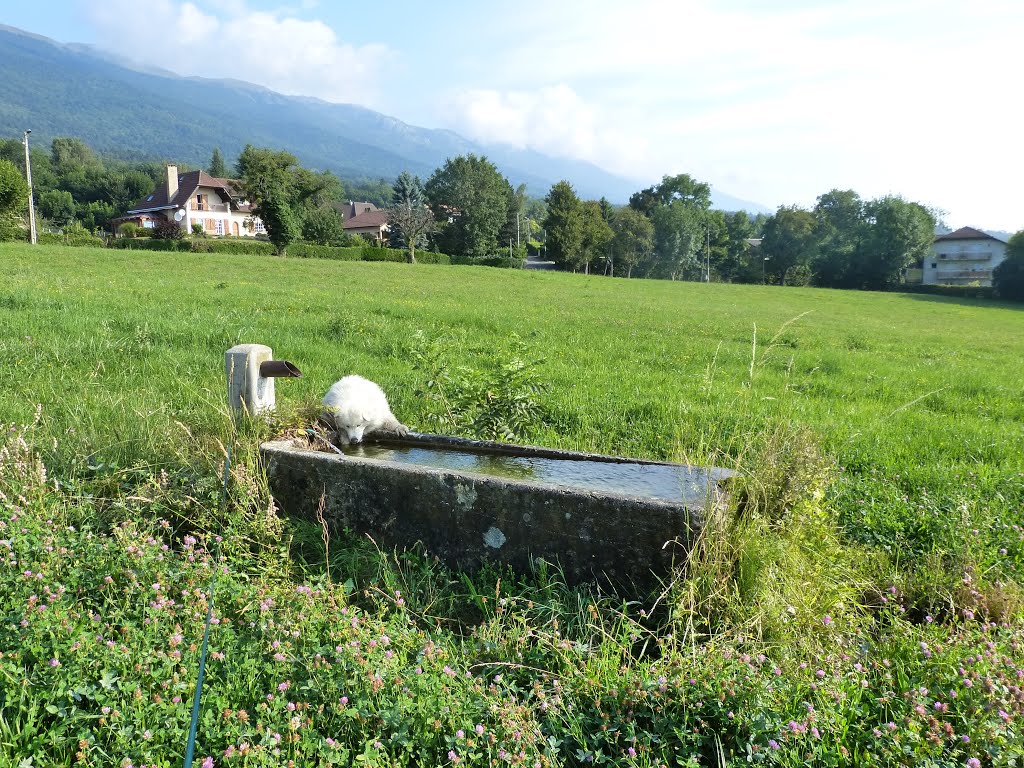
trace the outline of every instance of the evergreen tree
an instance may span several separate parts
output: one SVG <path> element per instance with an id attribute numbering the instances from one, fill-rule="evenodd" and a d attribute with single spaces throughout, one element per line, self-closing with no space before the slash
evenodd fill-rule
<path id="1" fill-rule="evenodd" d="M 215 147 L 212 153 L 208 169 L 208 173 L 215 178 L 225 178 L 227 174 L 226 166 L 220 151 L 219 147 Z"/>
<path id="2" fill-rule="evenodd" d="M 583 251 L 585 223 L 582 204 L 571 184 L 564 180 L 554 184 L 545 199 L 547 206 L 547 214 L 543 224 L 547 234 L 547 254 L 557 265 L 575 270 L 583 265 Z"/>

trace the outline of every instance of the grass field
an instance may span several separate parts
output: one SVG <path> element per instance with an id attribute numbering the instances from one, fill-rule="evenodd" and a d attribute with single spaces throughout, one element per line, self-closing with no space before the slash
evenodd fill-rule
<path id="1" fill-rule="evenodd" d="M 926 755 L 936 765 L 961 765 L 974 756 L 997 765 L 1015 750 L 1020 703 L 1019 573 L 1024 564 L 1024 310 L 1018 306 L 911 295 L 625 280 L 490 269 L 2 245 L 0 251 L 0 424 L 39 422 L 27 440 L 65 493 L 33 497 L 39 479 L 16 471 L 24 509 L 37 509 L 33 542 L 61 539 L 66 550 L 137 573 L 122 587 L 126 596 L 160 578 L 199 585 L 211 570 L 167 569 L 151 550 L 123 554 L 123 526 L 183 557 L 186 522 L 210 559 L 208 536 L 244 529 L 252 564 L 232 559 L 237 619 L 223 641 L 248 659 L 244 686 L 232 688 L 228 671 L 212 679 L 222 709 L 255 711 L 275 673 L 265 623 L 260 640 L 246 637 L 238 621 L 275 594 L 287 625 L 311 629 L 313 609 L 294 587 L 314 583 L 322 606 L 359 608 L 365 623 L 353 632 L 387 632 L 403 652 L 386 660 L 365 655 L 335 680 L 289 639 L 290 676 L 303 679 L 302 701 L 333 725 L 313 739 L 305 720 L 288 731 L 294 710 L 260 709 L 261 730 L 231 718 L 209 727 L 209 742 L 226 764 L 271 765 L 286 744 L 299 764 L 347 762 L 360 753 L 369 764 L 675 764 L 750 760 L 772 764 L 906 764 Z M 220 443 L 237 442 L 249 457 L 259 433 L 233 436 L 224 403 L 223 351 L 237 342 L 264 342 L 306 374 L 277 384 L 285 422 L 307 414 L 334 380 L 352 371 L 381 382 L 398 417 L 412 427 L 427 427 L 426 374 L 412 365 L 419 330 L 451 365 L 485 369 L 509 359 L 518 336 L 545 387 L 541 419 L 522 436 L 527 443 L 648 458 L 710 462 L 741 469 L 762 519 L 732 522 L 721 549 L 709 548 L 706 574 L 683 577 L 645 608 L 528 579 L 513 586 L 498 573 L 465 581 L 412 554 L 377 559 L 358 543 L 331 568 L 349 594 L 335 595 L 325 577 L 315 536 L 287 521 L 260 521 L 266 494 L 249 462 L 250 502 L 235 523 L 213 522 Z M 83 738 L 112 759 L 121 748 L 155 765 L 171 764 L 185 706 L 155 716 L 160 677 L 94 690 L 88 706 L 58 690 L 73 667 L 11 651 L 53 633 L 53 626 L 17 630 L 18 601 L 41 587 L 18 584 L 4 607 L 11 627 L 0 630 L 8 663 L 0 744 L 16 744 L 12 722 L 24 724 L 32 708 L 13 693 L 22 678 L 64 702 L 38 719 L 68 723 L 67 744 Z M 115 635 L 123 622 L 123 646 L 180 681 L 191 667 L 149 647 L 148 611 L 116 599 L 91 606 Z M 406 679 L 430 646 L 446 661 L 419 682 L 420 712 L 407 711 L 400 685 L 393 701 L 359 671 L 377 664 Z M 143 702 L 130 730 L 111 735 L 98 701 L 138 691 Z M 55 509 L 69 521 L 103 519 L 91 540 L 56 531 Z M 261 567 L 282 554 L 272 543 L 282 526 L 294 538 L 280 573 L 263 581 Z M 361 716 L 331 710 L 345 686 L 367 690 Z M 976 658 L 984 695 L 955 670 L 987 642 L 993 646 Z M 100 577 L 76 560 L 73 577 L 101 592 Z M 171 730 L 152 743 L 138 736 L 151 721 Z M 71 606 L 63 616 L 69 644 L 82 620 Z M 414 616 L 395 606 L 395 584 L 418 609 Z M 479 677 L 484 663 L 507 672 L 501 684 Z M 505 587 L 508 611 L 480 599 Z M 886 650 L 878 657 L 856 650 L 867 638 Z M 451 665 L 470 676 L 465 684 L 445 680 Z M 425 732 L 407 734 L 394 718 L 405 717 Z M 264 732 L 272 720 L 286 735 L 275 743 Z M 207 479 L 182 491 L 185 476 Z M 659 652 L 635 648 L 645 636 Z M 133 677 L 123 659 L 116 675 Z M 710 697 L 723 707 L 701 712 Z M 693 684 L 693 669 L 711 670 Z"/>

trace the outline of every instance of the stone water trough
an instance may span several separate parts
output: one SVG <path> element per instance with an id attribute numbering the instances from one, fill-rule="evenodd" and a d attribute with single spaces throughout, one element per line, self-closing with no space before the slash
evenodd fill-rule
<path id="1" fill-rule="evenodd" d="M 322 497 L 325 518 L 333 527 L 370 534 L 382 547 L 406 547 L 422 542 L 426 549 L 456 569 L 473 571 L 489 560 L 507 564 L 524 573 L 539 559 L 561 566 L 569 583 L 593 580 L 617 586 L 649 586 L 681 562 L 708 520 L 723 510 L 728 500 L 723 487 L 733 471 L 412 433 L 406 438 L 381 440 L 340 449 L 302 439 L 271 441 L 260 446 L 274 500 L 285 514 L 315 519 Z"/>

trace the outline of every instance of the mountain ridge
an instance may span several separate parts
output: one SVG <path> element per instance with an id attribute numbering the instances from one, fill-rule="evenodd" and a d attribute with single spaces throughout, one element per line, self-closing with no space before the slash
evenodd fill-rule
<path id="1" fill-rule="evenodd" d="M 59 136 L 77 136 L 102 153 L 123 157 L 148 157 L 204 165 L 216 146 L 228 157 L 235 157 L 247 143 L 287 150 L 308 167 L 331 171 L 344 178 L 395 178 L 403 169 L 426 178 L 448 158 L 471 152 L 489 157 L 514 184 L 525 183 L 531 195 L 543 196 L 554 182 L 567 178 L 583 198 L 605 197 L 620 204 L 645 184 L 612 174 L 590 163 L 501 144 L 480 144 L 447 129 L 422 128 L 356 104 L 339 104 L 308 96 L 289 96 L 247 81 L 179 75 L 165 68 L 136 65 L 118 54 L 83 44 L 65 43 L 0 23 L 0 134 L 20 135 L 25 128 L 34 128 L 33 140 L 45 142 Z M 713 190 L 714 207 L 729 210 L 767 211 L 767 207 Z"/>

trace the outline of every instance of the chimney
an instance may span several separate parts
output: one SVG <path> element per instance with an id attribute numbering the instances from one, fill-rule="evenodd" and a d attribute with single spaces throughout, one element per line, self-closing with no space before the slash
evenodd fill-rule
<path id="1" fill-rule="evenodd" d="M 174 198 L 178 190 L 178 169 L 176 165 L 167 165 L 167 202 L 170 203 Z"/>

